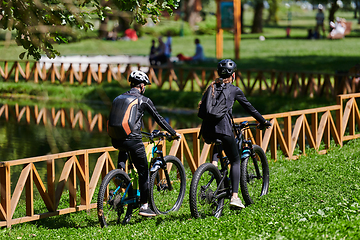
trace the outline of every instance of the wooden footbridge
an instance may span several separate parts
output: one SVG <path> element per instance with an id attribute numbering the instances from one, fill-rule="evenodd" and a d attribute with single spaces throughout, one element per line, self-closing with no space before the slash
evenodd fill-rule
<path id="1" fill-rule="evenodd" d="M 105 148 L 88 149 L 10 161 L 0 162 L 0 226 L 10 227 L 15 224 L 37 220 L 43 218 L 96 208 L 96 190 L 103 177 L 111 170 L 115 168 L 113 160 L 117 150 L 112 147 L 104 147 Z M 360 137 L 356 130 L 360 125 L 360 115 L 358 105 L 360 94 L 338 95 L 337 105 L 312 109 L 282 113 L 265 115 L 264 117 L 272 122 L 272 127 L 264 131 L 259 130 L 246 132 L 247 136 L 269 153 L 272 159 L 276 160 L 279 148 L 288 159 L 295 159 L 306 153 L 307 146 L 314 149 L 320 154 L 326 153 L 332 141 L 341 146 L 346 141 Z M 177 129 L 182 135 L 181 141 L 174 141 L 169 147 L 163 142 L 162 147 L 167 154 L 178 156 L 182 162 L 186 162 L 192 172 L 208 159 L 212 146 L 198 139 L 199 133 L 199 127 L 190 129 Z M 235 122 L 248 121 L 254 121 L 252 117 L 235 119 Z M 43 202 L 42 207 L 34 207 L 35 198 Z M 25 201 L 24 205 L 26 210 L 18 211 L 20 201 Z M 294 153 L 301 152 L 300 156 Z M 13 172 L 21 172 L 17 175 Z"/>

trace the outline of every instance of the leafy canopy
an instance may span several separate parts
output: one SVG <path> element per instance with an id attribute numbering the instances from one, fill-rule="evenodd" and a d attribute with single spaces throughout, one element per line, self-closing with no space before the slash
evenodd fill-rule
<path id="1" fill-rule="evenodd" d="M 165 10 L 172 14 L 172 8 L 176 8 L 179 0 L 98 0 L 4 0 L 0 0 L 0 27 L 6 30 L 16 30 L 16 35 L 15 39 L 18 45 L 23 46 L 26 51 L 20 54 L 19 58 L 23 59 L 25 55 L 32 56 L 37 60 L 41 58 L 41 54 L 45 53 L 49 58 L 53 58 L 60 53 L 53 48 L 54 43 L 68 43 L 68 36 L 73 36 L 76 34 L 75 29 L 88 30 L 93 30 L 93 24 L 90 20 L 95 17 L 103 19 L 106 12 L 110 12 L 114 10 L 127 11 L 132 13 L 135 21 L 144 25 L 149 17 L 155 22 L 159 21 L 158 16 Z M 111 1 L 117 9 L 112 9 L 104 4 Z"/>

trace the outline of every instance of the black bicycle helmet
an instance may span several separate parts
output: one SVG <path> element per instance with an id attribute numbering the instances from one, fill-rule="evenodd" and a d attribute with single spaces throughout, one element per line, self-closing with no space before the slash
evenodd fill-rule
<path id="1" fill-rule="evenodd" d="M 143 72 L 138 70 L 132 71 L 129 77 L 129 80 L 131 87 L 134 87 L 138 85 L 139 84 L 144 83 L 146 85 L 151 85 L 151 81 L 150 83 L 148 76 Z"/>
<path id="2" fill-rule="evenodd" d="M 235 72 L 236 68 L 237 67 L 235 62 L 230 59 L 223 59 L 225 60 L 221 60 L 218 64 L 217 69 L 219 77 L 223 78 L 227 78 L 229 77 Z"/>

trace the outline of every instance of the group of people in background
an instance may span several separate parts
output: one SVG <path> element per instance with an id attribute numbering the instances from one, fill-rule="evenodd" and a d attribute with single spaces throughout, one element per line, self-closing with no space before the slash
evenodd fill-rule
<path id="1" fill-rule="evenodd" d="M 150 65 L 156 65 L 171 64 L 171 60 L 170 59 L 172 51 L 172 38 L 170 32 L 168 32 L 166 42 L 163 41 L 163 37 L 158 37 L 158 46 L 156 46 L 155 41 L 156 40 L 152 40 L 152 44 L 150 50 L 149 59 Z M 195 39 L 195 54 L 192 56 L 186 56 L 180 52 L 177 56 L 178 60 L 180 61 L 184 61 L 188 62 L 193 61 L 201 62 L 201 61 L 205 60 L 205 57 L 202 45 L 201 46 L 200 41 L 197 37 L 197 39 Z"/>
<path id="2" fill-rule="evenodd" d="M 330 26 L 331 30 L 327 37 L 326 35 L 324 22 L 325 18 L 324 11 L 323 13 L 324 8 L 322 4 L 318 4 L 318 11 L 315 18 L 316 20 L 316 24 L 314 33 L 311 28 L 308 31 L 308 39 L 317 39 L 321 38 L 338 39 L 344 38 L 347 25 L 346 24 L 346 19 L 337 17 L 335 22 L 331 21 L 330 22 Z M 322 31 L 322 35 L 320 35 L 320 30 Z"/>

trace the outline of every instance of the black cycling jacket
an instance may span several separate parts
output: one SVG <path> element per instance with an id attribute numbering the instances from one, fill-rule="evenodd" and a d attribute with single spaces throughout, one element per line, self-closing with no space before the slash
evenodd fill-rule
<path id="1" fill-rule="evenodd" d="M 233 103 L 234 105 L 235 100 L 239 102 L 244 109 L 260 123 L 263 124 L 266 120 L 262 116 L 252 105 L 247 99 L 241 89 L 237 87 L 230 83 L 223 84 L 224 88 L 228 88 L 227 93 L 229 94 L 226 98 L 226 104 L 229 111 L 225 116 L 225 117 L 220 120 L 216 122 L 207 121 L 207 119 L 203 120 L 201 128 L 201 133 L 204 138 L 212 138 L 216 134 L 222 134 L 230 136 L 233 135 L 233 131 L 231 118 Z M 213 85 L 215 86 L 215 91 L 221 91 L 222 88 L 222 84 L 217 83 Z M 212 91 L 211 85 L 206 91 Z"/>
<path id="2" fill-rule="evenodd" d="M 127 92 L 126 92 L 122 94 L 129 95 L 133 95 L 137 97 L 139 101 L 139 105 L 137 114 L 136 118 L 137 120 L 135 128 L 129 135 L 125 140 L 137 139 L 141 139 L 142 137 L 141 132 L 142 122 L 142 118 L 145 111 L 146 110 L 153 118 L 159 125 L 160 127 L 168 132 L 175 137 L 176 133 L 176 132 L 157 111 L 152 101 L 148 98 L 142 95 L 138 89 L 134 88 L 133 88 Z"/>

